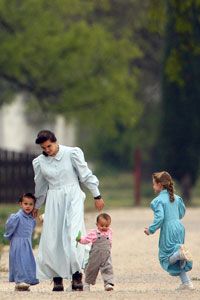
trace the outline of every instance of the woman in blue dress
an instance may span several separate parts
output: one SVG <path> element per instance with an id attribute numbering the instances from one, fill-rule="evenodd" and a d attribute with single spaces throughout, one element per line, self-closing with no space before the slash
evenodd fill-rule
<path id="1" fill-rule="evenodd" d="M 36 199 L 31 193 L 26 193 L 19 199 L 19 204 L 21 208 L 17 213 L 11 215 L 8 219 L 5 226 L 5 232 L 4 237 L 10 240 L 9 263 L 9 282 L 16 282 L 15 290 L 25 291 L 29 290 L 30 285 L 34 285 L 39 282 L 36 276 L 36 265 L 32 250 L 32 236 L 36 223 L 35 219 L 32 216 L 32 211 L 33 211 Z"/>
<path id="2" fill-rule="evenodd" d="M 84 158 L 84 154 L 80 148 L 76 147 L 70 147 L 58 144 L 57 140 L 53 132 L 47 130 L 43 130 L 38 133 L 35 143 L 36 142 L 44 152 L 37 157 L 33 161 L 36 203 L 34 211 L 36 217 L 41 206 L 45 201 L 45 211 L 42 232 L 36 261 L 37 269 L 37 275 L 40 280 L 53 279 L 54 284 L 53 291 L 58 292 L 64 290 L 63 282 L 63 278 L 71 280 L 70 288 L 75 291 L 79 291 L 83 290 L 82 275 L 82 270 L 85 266 L 89 255 L 89 251 L 88 247 L 76 246 L 76 237 L 80 229 L 83 236 L 85 234 L 84 209 L 85 193 L 83 192 L 80 184 L 83 184 L 91 193 L 94 198 L 94 204 L 98 211 L 104 207 L 104 201 L 100 194 L 99 187 L 99 181 L 89 168 Z"/>
<path id="3" fill-rule="evenodd" d="M 160 229 L 159 246 L 159 261 L 164 270 L 173 276 L 180 276 L 182 284 L 177 288 L 181 290 L 185 289 L 189 290 L 194 289 L 192 282 L 186 272 L 190 271 L 192 268 L 192 258 L 190 252 L 186 248 L 184 244 L 185 236 L 185 228 L 180 220 L 184 217 L 185 211 L 185 206 L 181 197 L 174 194 L 174 186 L 172 178 L 168 172 L 163 171 L 152 174 L 154 192 L 159 195 L 151 201 L 151 207 L 154 213 L 154 219 L 152 224 L 143 231 L 147 235 L 155 234 L 156 230 Z"/>

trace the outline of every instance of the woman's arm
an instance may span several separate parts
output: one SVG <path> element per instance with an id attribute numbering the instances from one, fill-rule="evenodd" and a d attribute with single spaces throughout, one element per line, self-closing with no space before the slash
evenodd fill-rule
<path id="1" fill-rule="evenodd" d="M 36 211 L 41 207 L 44 202 L 45 201 L 48 188 L 48 184 L 43 175 L 41 171 L 40 162 L 39 164 L 39 159 L 37 156 L 37 158 L 33 160 L 33 168 L 35 176 L 34 175 L 35 187 L 35 196 L 37 200 L 36 201 L 35 208 L 34 210 Z"/>

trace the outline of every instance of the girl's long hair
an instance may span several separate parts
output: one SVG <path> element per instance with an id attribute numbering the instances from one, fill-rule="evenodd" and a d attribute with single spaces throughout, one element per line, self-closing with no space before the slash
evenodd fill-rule
<path id="1" fill-rule="evenodd" d="M 174 202 L 175 199 L 174 194 L 174 184 L 171 176 L 168 172 L 164 171 L 160 172 L 157 172 L 152 174 L 152 178 L 154 179 L 156 183 L 161 183 L 164 189 L 168 189 L 167 190 L 169 193 L 170 198 L 170 202 Z"/>

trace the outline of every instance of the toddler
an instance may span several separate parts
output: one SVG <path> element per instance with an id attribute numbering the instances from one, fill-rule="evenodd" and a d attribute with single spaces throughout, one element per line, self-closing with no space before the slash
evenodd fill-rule
<path id="1" fill-rule="evenodd" d="M 8 219 L 5 226 L 5 232 L 4 237 L 10 240 L 9 263 L 9 282 L 15 282 L 15 291 L 28 291 L 31 284 L 32 285 L 38 284 L 38 279 L 36 279 L 36 266 L 35 261 L 32 250 L 32 236 L 36 223 L 35 219 L 32 216 L 32 211 L 33 211 L 36 199 L 31 193 L 25 193 L 19 200 L 19 204 L 21 208 L 17 213 L 11 215 Z"/>
<path id="2" fill-rule="evenodd" d="M 89 292 L 90 288 L 90 284 L 94 285 L 96 281 L 97 276 L 100 270 L 104 283 L 105 291 L 109 291 L 113 290 L 114 283 L 113 278 L 113 270 L 111 258 L 112 233 L 110 226 L 111 222 L 111 218 L 107 213 L 102 213 L 97 216 L 97 220 L 96 222 L 97 228 L 90 231 L 86 236 L 82 237 L 77 237 L 76 239 L 78 243 L 85 244 L 91 243 L 92 245 L 89 256 L 89 260 L 85 270 L 85 279 L 84 290 Z"/>

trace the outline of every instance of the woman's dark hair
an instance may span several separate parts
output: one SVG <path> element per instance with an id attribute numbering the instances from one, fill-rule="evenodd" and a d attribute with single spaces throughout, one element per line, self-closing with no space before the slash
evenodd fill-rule
<path id="1" fill-rule="evenodd" d="M 39 132 L 35 141 L 36 144 L 43 144 L 41 143 L 48 141 L 46 140 L 50 140 L 52 142 L 56 142 L 57 140 L 54 133 L 48 130 L 43 130 Z"/>
<path id="2" fill-rule="evenodd" d="M 24 194 L 20 197 L 18 201 L 19 203 L 23 201 L 24 198 L 29 198 L 33 199 L 35 205 L 36 201 L 36 199 L 34 195 L 31 193 L 26 193 Z"/>

